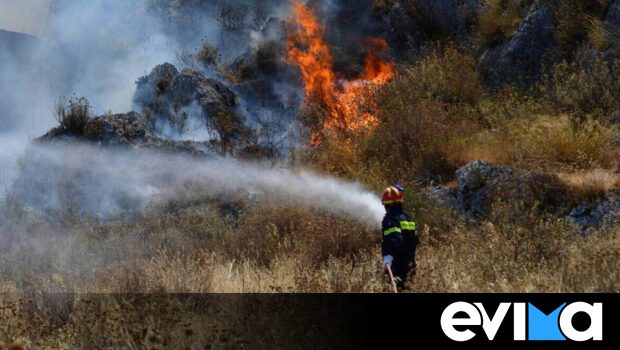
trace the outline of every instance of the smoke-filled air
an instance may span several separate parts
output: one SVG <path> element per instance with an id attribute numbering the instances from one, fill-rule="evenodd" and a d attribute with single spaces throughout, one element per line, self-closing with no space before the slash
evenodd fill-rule
<path id="1" fill-rule="evenodd" d="M 153 0 L 0 0 L 0 293 L 16 295 L 51 292 L 482 292 L 618 292 L 620 286 L 620 0 L 597 1 L 585 6 L 578 1 L 282 0 L 247 1 Z M 35 311 L 10 317 L 43 332 L 41 336 L 16 338 L 0 329 L 0 343 L 22 342 L 32 347 L 102 348 L 149 347 L 138 330 L 125 341 L 106 335 L 106 325 L 83 321 L 89 311 L 77 301 L 59 315 L 39 299 L 40 320 L 34 318 Z M 389 279 L 390 244 L 411 242 L 406 233 L 417 239 L 402 279 Z M 60 339 L 58 328 L 71 335 Z M 122 311 L 137 316 L 140 309 Z"/>

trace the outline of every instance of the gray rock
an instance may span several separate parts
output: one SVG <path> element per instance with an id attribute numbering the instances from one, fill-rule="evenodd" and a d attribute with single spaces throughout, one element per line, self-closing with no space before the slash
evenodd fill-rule
<path id="1" fill-rule="evenodd" d="M 593 203 L 589 203 L 585 202 L 576 207 L 570 212 L 569 217 L 579 225 L 580 225 L 584 234 L 589 234 L 595 229 L 609 229 L 614 225 L 620 223 L 620 188 L 607 193 L 604 198 Z"/>
<path id="2" fill-rule="evenodd" d="M 507 167 L 503 167 L 476 159 L 457 170 L 456 175 L 457 188 L 453 190 L 442 187 L 431 189 L 427 194 L 436 204 L 450 207 L 471 219 L 477 220 L 490 217 L 495 203 L 503 203 L 523 212 L 534 209 L 542 212 L 559 213 L 566 211 L 569 197 L 569 191 L 559 180 L 556 176 L 534 172 L 518 173 Z"/>
<path id="3" fill-rule="evenodd" d="M 426 41 L 436 39 L 436 35 L 453 37 L 462 42 L 467 41 L 470 20 L 475 14 L 479 6 L 478 1 L 474 0 L 419 0 L 408 2 L 406 7 L 400 2 L 396 2 L 389 11 L 382 18 L 383 29 L 390 41 L 399 49 L 419 49 Z"/>
<path id="4" fill-rule="evenodd" d="M 202 119 L 205 128 L 212 129 L 218 133 L 221 139 L 237 138 L 248 133 L 249 130 L 245 127 L 243 118 L 237 111 L 238 103 L 236 95 L 222 83 L 214 79 L 208 79 L 201 73 L 195 70 L 187 68 L 180 72 L 171 64 L 165 63 L 154 68 L 150 74 L 138 80 L 136 92 L 134 96 L 134 103 L 137 108 L 147 110 L 159 121 L 166 121 L 170 126 L 178 128 L 177 133 L 183 133 L 183 124 L 178 121 L 187 117 L 188 113 L 196 111 L 195 106 L 199 106 L 198 117 Z"/>
<path id="5" fill-rule="evenodd" d="M 508 41 L 503 43 L 487 52 L 480 58 L 480 68 L 484 75 L 486 84 L 492 88 L 497 88 L 506 83 L 515 82 L 522 84 L 526 84 L 539 78 L 546 58 L 551 56 L 559 46 L 553 35 L 555 17 L 552 11 L 544 2 L 538 1 L 532 5 L 527 15 L 519 27 L 516 34 Z"/>
<path id="6" fill-rule="evenodd" d="M 439 186 L 440 187 L 434 187 L 429 189 L 426 193 L 427 197 L 438 206 L 450 207 L 451 208 L 456 208 L 457 204 L 456 193 L 448 188 Z"/>
<path id="7" fill-rule="evenodd" d="M 165 152 L 180 152 L 200 156 L 214 155 L 217 149 L 209 142 L 175 141 L 160 137 L 154 130 L 153 121 L 135 111 L 124 114 L 118 114 L 99 116 L 88 120 L 81 134 L 68 133 L 60 127 L 54 128 L 35 141 L 41 143 L 59 141 L 77 141 L 91 143 L 105 147 L 124 147 L 152 149 Z"/>
<path id="8" fill-rule="evenodd" d="M 614 0 L 610 5 L 606 16 L 605 21 L 609 26 L 613 26 L 616 29 L 620 29 L 620 0 Z"/>
<path id="9" fill-rule="evenodd" d="M 486 215 L 493 199 L 499 183 L 503 181 L 508 177 L 514 176 L 511 168 L 506 168 L 482 161 L 476 160 L 465 165 L 456 172 L 456 180 L 458 184 L 458 188 L 456 194 L 456 208 L 463 212 L 471 218 L 478 218 Z"/>

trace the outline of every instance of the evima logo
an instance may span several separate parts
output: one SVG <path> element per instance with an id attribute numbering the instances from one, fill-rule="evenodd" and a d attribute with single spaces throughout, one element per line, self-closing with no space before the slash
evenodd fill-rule
<path id="1" fill-rule="evenodd" d="M 446 307 L 441 316 L 441 326 L 444 333 L 452 340 L 462 342 L 470 340 L 480 333 L 480 326 L 488 339 L 493 340 L 512 305 L 513 319 L 513 330 L 514 340 L 532 340 L 563 341 L 567 340 L 580 341 L 594 340 L 599 341 L 603 339 L 603 316 L 602 303 L 589 304 L 584 302 L 576 302 L 569 304 L 563 303 L 550 313 L 546 314 L 530 303 L 501 303 L 495 312 L 490 315 L 481 303 L 455 302 Z M 590 320 L 588 329 L 577 330 L 573 324 L 573 317 L 579 313 L 584 313 Z"/>

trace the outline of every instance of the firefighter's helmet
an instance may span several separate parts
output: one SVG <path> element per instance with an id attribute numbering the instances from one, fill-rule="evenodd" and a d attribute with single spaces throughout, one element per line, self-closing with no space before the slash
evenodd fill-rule
<path id="1" fill-rule="evenodd" d="M 391 186 L 385 189 L 385 190 L 382 197 L 382 204 L 387 205 L 397 203 L 403 203 L 404 201 L 404 190 L 401 186 L 397 185 L 393 186 Z"/>

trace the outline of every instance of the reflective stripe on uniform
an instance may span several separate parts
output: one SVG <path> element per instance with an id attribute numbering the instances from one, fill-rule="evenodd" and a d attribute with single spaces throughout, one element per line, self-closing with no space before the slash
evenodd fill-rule
<path id="1" fill-rule="evenodd" d="M 393 227 L 388 229 L 383 232 L 384 236 L 386 236 L 394 232 L 402 232 L 400 227 Z"/>
<path id="2" fill-rule="evenodd" d="M 410 230 L 412 231 L 416 229 L 416 226 L 414 221 L 400 221 L 401 229 L 404 230 Z"/>

